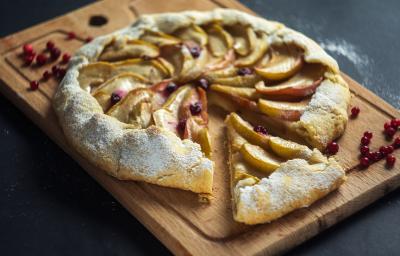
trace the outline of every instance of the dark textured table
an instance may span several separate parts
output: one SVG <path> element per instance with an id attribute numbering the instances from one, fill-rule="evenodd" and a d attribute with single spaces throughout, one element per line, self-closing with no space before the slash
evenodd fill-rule
<path id="1" fill-rule="evenodd" d="M 168 250 L 149 232 L 90 177 L 68 156 L 2 95 L 0 97 L 0 255 L 102 255 L 169 254 Z M 392 0 L 381 1 L 375 0 L 361 1 L 333 0 L 329 1 L 309 0 L 298 1 L 282 0 L 245 0 L 241 1 L 262 16 L 282 22 L 304 33 L 323 45 L 338 61 L 342 70 L 396 107 L 400 108 L 399 64 L 400 52 L 400 1 Z M 289 255 L 400 255 L 400 191 L 398 190 L 291 251 Z M 0 36 L 4 36 L 56 16 L 63 14 L 91 2 L 87 0 L 73 1 L 65 0 L 43 1 L 2 0 L 0 4 Z"/>

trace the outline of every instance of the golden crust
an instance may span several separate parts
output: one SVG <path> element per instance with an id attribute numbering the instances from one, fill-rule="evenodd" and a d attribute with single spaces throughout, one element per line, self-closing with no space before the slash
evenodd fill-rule
<path id="1" fill-rule="evenodd" d="M 129 180 L 141 180 L 160 185 L 174 187 L 193 191 L 197 193 L 211 193 L 212 189 L 213 163 L 201 151 L 199 145 L 188 140 L 183 141 L 173 134 L 163 129 L 155 127 L 144 129 L 136 129 L 104 114 L 99 104 L 89 93 L 81 88 L 78 82 L 79 68 L 97 59 L 107 44 L 114 40 L 138 39 L 143 32 L 147 29 L 169 33 L 179 28 L 194 24 L 206 24 L 213 21 L 218 21 L 226 25 L 242 24 L 251 26 L 256 31 L 267 33 L 270 43 L 288 43 L 293 42 L 304 49 L 304 58 L 306 62 L 318 62 L 328 67 L 328 71 L 325 77 L 329 80 L 318 89 L 311 102 L 316 103 L 306 110 L 299 122 L 293 124 L 293 130 L 306 137 L 310 144 L 320 148 L 324 147 L 326 143 L 343 133 L 347 120 L 347 109 L 349 97 L 349 92 L 346 84 L 340 77 L 337 63 L 313 41 L 301 34 L 289 29 L 277 22 L 273 22 L 234 10 L 224 9 L 217 9 L 210 12 L 189 11 L 180 13 L 170 13 L 142 16 L 132 26 L 109 35 L 100 37 L 81 48 L 72 59 L 67 73 L 60 85 L 54 99 L 54 108 L 59 118 L 60 123 L 69 142 L 85 157 L 93 163 L 117 178 Z M 324 111 L 319 111 L 321 102 L 318 97 L 327 96 L 325 92 L 330 92 L 330 89 L 340 91 L 341 99 L 333 98 L 329 106 L 321 105 Z M 327 118 L 322 121 L 325 125 L 321 130 L 321 120 L 328 115 L 336 118 Z M 156 152 L 160 158 L 155 159 L 155 155 L 150 151 L 158 148 Z"/>
<path id="2" fill-rule="evenodd" d="M 320 163 L 311 165 L 302 159 L 290 160 L 283 164 L 273 173 L 267 178 L 263 178 L 257 184 L 255 181 L 247 179 L 239 181 L 233 190 L 233 194 L 235 207 L 234 220 L 248 224 L 258 224 L 272 221 L 294 210 L 302 207 L 306 207 L 339 187 L 345 180 L 345 173 L 341 166 L 333 159 L 329 159 L 329 163 Z"/>

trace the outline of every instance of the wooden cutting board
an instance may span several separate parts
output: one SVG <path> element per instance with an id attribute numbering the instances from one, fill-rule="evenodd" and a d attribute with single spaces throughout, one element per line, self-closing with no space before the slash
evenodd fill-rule
<path id="1" fill-rule="evenodd" d="M 292 248 L 364 207 L 400 185 L 400 164 L 389 170 L 385 169 L 384 161 L 372 165 L 368 170 L 357 170 L 359 139 L 365 129 L 374 131 L 375 135 L 371 148 L 387 143 L 381 133 L 384 122 L 394 117 L 400 117 L 400 112 L 344 74 L 353 94 L 352 104 L 360 107 L 362 112 L 357 119 L 350 120 L 346 132 L 339 141 L 340 149 L 337 157 L 349 173 L 347 182 L 337 191 L 307 208 L 298 210 L 270 224 L 247 226 L 233 221 L 230 205 L 229 176 L 225 166 L 217 163 L 214 188 L 215 200 L 209 205 L 198 203 L 197 197 L 193 193 L 136 182 L 123 182 L 108 176 L 91 165 L 68 146 L 51 107 L 51 100 L 57 86 L 57 81 L 53 79 L 41 83 L 40 89 L 36 91 L 29 90 L 29 81 L 38 79 L 45 70 L 49 70 L 53 64 L 48 64 L 43 67 L 24 67 L 21 55 L 21 46 L 26 43 L 31 43 L 38 49 L 43 49 L 47 41 L 51 39 L 65 51 L 72 53 L 84 43 L 84 38 L 108 33 L 131 24 L 141 14 L 192 9 L 207 10 L 219 7 L 227 7 L 252 12 L 234 0 L 198 0 L 194 1 L 168 0 L 168 5 L 162 0 L 128 0 L 98 2 L 65 15 L 6 37 L 0 40 L 0 73 L 1 81 L 0 90 L 6 96 L 70 155 L 175 254 L 218 255 L 278 254 Z M 78 39 L 66 40 L 67 32 L 72 29 L 77 33 Z M 216 150 L 224 150 L 221 144 Z M 400 159 L 399 149 L 395 154 Z M 108 23 L 99 25 L 105 19 Z M 218 116 L 218 110 L 212 116 Z"/>

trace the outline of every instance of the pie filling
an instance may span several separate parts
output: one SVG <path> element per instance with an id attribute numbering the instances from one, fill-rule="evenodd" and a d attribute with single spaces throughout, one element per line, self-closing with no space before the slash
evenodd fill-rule
<path id="1" fill-rule="evenodd" d="M 211 152 L 210 137 L 208 133 L 207 98 L 212 98 L 212 103 L 219 106 L 230 112 L 244 110 L 260 114 L 282 124 L 298 121 L 307 107 L 311 97 L 324 78 L 323 74 L 327 68 L 321 64 L 309 64 L 304 61 L 302 49 L 294 44 L 269 44 L 267 35 L 244 25 L 224 26 L 216 22 L 201 26 L 193 25 L 178 29 L 170 34 L 145 29 L 138 39 L 115 38 L 106 45 L 96 61 L 81 68 L 78 80 L 82 88 L 90 92 L 98 101 L 105 113 L 137 128 L 146 128 L 153 125 L 167 129 L 183 139 L 190 139 L 200 144 L 205 156 L 210 156 Z"/>

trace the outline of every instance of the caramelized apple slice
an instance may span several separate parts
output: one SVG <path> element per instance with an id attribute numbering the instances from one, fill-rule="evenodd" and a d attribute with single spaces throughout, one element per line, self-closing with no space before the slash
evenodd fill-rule
<path id="1" fill-rule="evenodd" d="M 199 124 L 195 117 L 191 116 L 193 117 L 189 117 L 186 121 L 185 130 L 183 135 L 183 139 L 189 139 L 199 144 L 200 145 L 203 152 L 207 157 L 211 157 L 211 140 L 207 127 L 204 125 Z"/>
<path id="2" fill-rule="evenodd" d="M 153 113 L 153 118 L 156 126 L 164 128 L 173 132 L 179 136 L 178 130 L 177 129 L 179 121 L 179 117 L 178 116 L 180 107 L 187 96 L 190 93 L 191 87 L 190 85 L 182 86 L 173 93 L 172 93 L 168 99 L 164 104 L 161 109 L 159 109 Z"/>
<path id="3" fill-rule="evenodd" d="M 297 158 L 301 158 L 306 160 L 311 163 L 326 163 L 327 159 L 320 151 L 316 149 L 312 150 L 306 146 L 290 141 L 277 137 L 272 137 L 271 135 L 270 142 L 270 147 L 275 154 L 287 160 Z"/>
<path id="4" fill-rule="evenodd" d="M 114 91 L 118 89 L 126 92 L 127 93 L 132 90 L 138 88 L 147 86 L 147 80 L 139 75 L 135 73 L 121 73 L 113 77 L 105 82 L 100 86 L 92 90 L 92 95 L 96 95 L 96 93 L 101 92 L 112 95 L 110 94 L 114 92 Z"/>
<path id="5" fill-rule="evenodd" d="M 207 79 L 212 83 L 237 87 L 254 87 L 256 83 L 257 83 L 262 79 L 256 74 L 250 74 L 248 75 L 244 75 L 242 76 L 238 75 L 231 77 L 222 77 L 210 80 L 211 79 Z"/>
<path id="6" fill-rule="evenodd" d="M 82 89 L 88 92 L 90 92 L 95 88 L 106 81 L 107 80 L 114 74 L 115 74 L 115 69 L 114 65 L 104 62 L 94 62 L 96 63 L 91 63 L 80 68 L 79 72 L 78 81 Z"/>
<path id="7" fill-rule="evenodd" d="M 174 71 L 173 75 L 174 79 L 180 83 L 184 83 L 191 80 L 194 80 L 203 73 L 205 66 L 207 62 L 207 51 L 200 51 L 199 55 L 195 59 L 192 55 L 187 45 L 171 45 L 169 46 L 162 47 L 161 51 L 161 55 L 164 60 L 172 66 Z"/>
<path id="8" fill-rule="evenodd" d="M 258 107 L 261 112 L 271 117 L 276 117 L 284 120 L 291 121 L 298 121 L 305 110 L 310 100 L 311 99 L 307 99 L 299 102 L 291 102 L 273 101 L 269 100 L 259 99 L 258 103 Z"/>
<path id="9" fill-rule="evenodd" d="M 254 87 L 256 83 L 263 79 L 258 75 L 256 74 L 250 69 L 247 70 L 251 71 L 245 74 L 240 72 L 244 69 L 241 69 L 231 65 L 223 69 L 207 72 L 204 76 L 210 83 L 215 84 L 228 85 L 238 87 Z"/>
<path id="10" fill-rule="evenodd" d="M 152 83 L 156 83 L 163 80 L 169 76 L 169 72 L 157 59 L 153 60 L 133 59 L 123 61 L 114 63 L 115 68 L 117 73 L 128 72 L 139 74 L 147 79 Z"/>
<path id="11" fill-rule="evenodd" d="M 128 40 L 128 41 L 121 43 L 112 42 L 111 44 L 105 47 L 99 58 L 100 61 L 107 61 L 109 62 L 118 61 L 131 58 L 140 58 L 145 56 L 147 57 L 154 58 L 159 55 L 159 48 L 154 45 L 149 43 L 142 40 Z"/>
<path id="12" fill-rule="evenodd" d="M 260 94 L 258 94 L 256 89 L 252 88 L 244 87 L 235 87 L 223 85 L 215 84 L 210 85 L 210 90 L 220 92 L 229 95 L 233 95 L 245 98 L 251 100 L 257 100 L 260 98 Z"/>
<path id="13" fill-rule="evenodd" d="M 227 68 L 234 62 L 235 58 L 235 54 L 233 49 L 229 49 L 227 53 L 225 54 L 224 58 L 215 58 L 210 55 L 212 54 L 209 54 L 208 58 L 208 62 L 206 66 L 206 72 L 209 71 L 221 70 Z"/>
<path id="14" fill-rule="evenodd" d="M 206 32 L 208 35 L 208 44 L 211 54 L 215 57 L 221 58 L 225 56 L 233 45 L 233 39 L 230 34 L 226 31 L 218 24 L 214 24 L 216 23 L 210 25 L 205 28 Z"/>
<path id="15" fill-rule="evenodd" d="M 225 122 L 229 127 L 229 125 L 233 127 L 237 133 L 251 143 L 263 147 L 261 148 L 268 149 L 269 147 L 269 135 L 265 135 L 254 131 L 252 125 L 247 122 L 240 117 L 237 113 L 232 113 L 225 118 Z"/>
<path id="16" fill-rule="evenodd" d="M 269 80 L 281 80 L 286 79 L 292 76 L 301 69 L 303 64 L 302 53 L 295 48 L 286 45 L 274 49 L 271 53 L 271 58 L 268 63 L 263 66 L 255 68 L 256 73 L 265 78 Z"/>
<path id="17" fill-rule="evenodd" d="M 108 110 L 112 105 L 111 101 L 110 100 L 110 94 L 102 92 L 99 92 L 94 96 L 99 104 L 102 108 L 104 112 Z"/>
<path id="18" fill-rule="evenodd" d="M 147 29 L 146 29 L 142 35 L 141 34 L 140 39 L 147 42 L 155 45 L 159 47 L 167 45 L 173 45 L 181 43 L 181 40 L 177 38 L 167 34 L 160 32 Z"/>
<path id="19" fill-rule="evenodd" d="M 244 56 L 249 55 L 251 51 L 256 45 L 257 38 L 256 34 L 252 28 L 250 27 L 246 27 L 240 26 L 234 25 L 236 26 L 231 26 L 225 27 L 226 31 L 232 36 L 233 40 L 233 48 L 235 52 L 239 55 Z"/>
<path id="20" fill-rule="evenodd" d="M 98 87 L 93 90 L 92 94 L 97 100 L 102 107 L 105 112 L 110 106 L 110 99 L 113 92 L 118 92 L 120 97 L 123 97 L 130 91 L 137 88 L 143 88 L 148 85 L 143 81 L 141 77 L 133 73 L 125 73 L 115 76 L 108 80 Z"/>
<path id="21" fill-rule="evenodd" d="M 151 107 L 150 102 L 152 97 L 154 93 L 147 89 L 137 89 L 130 92 L 120 101 L 111 108 L 107 113 L 107 114 L 116 118 L 120 121 L 126 123 L 131 124 L 138 128 L 145 128 L 149 126 L 151 122 Z"/>
<path id="22" fill-rule="evenodd" d="M 271 136 L 269 142 L 270 147 L 274 153 L 283 158 L 289 160 L 289 159 L 300 158 L 305 158 L 309 155 L 311 155 L 311 150 L 306 146 L 277 137 Z"/>
<path id="23" fill-rule="evenodd" d="M 269 95 L 286 95 L 291 96 L 302 97 L 307 96 L 313 94 L 322 81 L 323 77 L 324 68 L 320 65 L 316 64 L 306 64 L 300 72 L 288 80 L 273 86 L 266 86 L 264 82 L 260 82 L 255 86 L 258 92 L 262 94 Z"/>
<path id="24" fill-rule="evenodd" d="M 271 173 L 279 167 L 282 162 L 279 158 L 273 155 L 266 151 L 262 148 L 258 146 L 247 143 L 246 143 L 241 147 L 240 151 L 245 161 L 252 166 L 265 173 L 269 174 Z"/>
<path id="25" fill-rule="evenodd" d="M 257 38 L 254 46 L 251 50 L 250 54 L 247 55 L 243 57 L 239 58 L 235 61 L 235 65 L 238 66 L 250 66 L 254 64 L 260 59 L 264 56 L 268 49 L 268 37 L 266 34 L 262 33 L 260 38 Z"/>
<path id="26" fill-rule="evenodd" d="M 174 36 L 175 36 L 183 41 L 183 42 L 188 41 L 192 41 L 201 46 L 205 46 L 208 42 L 208 37 L 205 31 L 200 27 L 194 24 L 191 25 L 180 29 L 174 32 Z"/>

